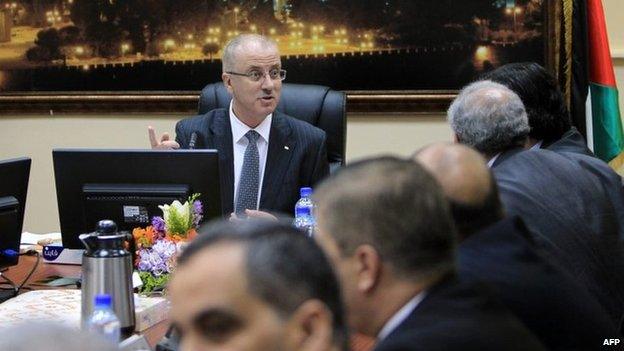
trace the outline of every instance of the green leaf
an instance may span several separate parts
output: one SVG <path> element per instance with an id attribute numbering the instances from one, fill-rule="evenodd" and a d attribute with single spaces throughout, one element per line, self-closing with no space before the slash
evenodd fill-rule
<path id="1" fill-rule="evenodd" d="M 201 193 L 195 193 L 191 195 L 188 199 L 189 204 L 191 204 L 201 196 Z"/>
<path id="2" fill-rule="evenodd" d="M 148 294 L 155 291 L 164 291 L 171 275 L 167 273 L 165 274 L 161 274 L 160 276 L 156 276 L 149 272 L 143 271 L 139 271 L 139 275 L 143 283 L 143 285 L 137 289 L 140 294 Z"/>

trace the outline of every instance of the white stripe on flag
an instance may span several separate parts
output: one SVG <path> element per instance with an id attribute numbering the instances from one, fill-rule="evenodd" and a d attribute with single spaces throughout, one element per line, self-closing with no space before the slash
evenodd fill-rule
<path id="1" fill-rule="evenodd" d="M 593 128 L 593 118 L 592 111 L 591 94 L 591 90 L 588 86 L 588 90 L 585 108 L 586 124 L 586 138 L 588 147 L 592 152 L 594 151 Z"/>

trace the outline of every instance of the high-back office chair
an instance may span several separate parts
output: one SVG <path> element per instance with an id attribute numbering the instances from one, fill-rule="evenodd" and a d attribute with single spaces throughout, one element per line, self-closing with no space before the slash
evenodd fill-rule
<path id="1" fill-rule="evenodd" d="M 324 86 L 283 83 L 280 101 L 277 107 L 279 111 L 293 117 L 307 122 L 325 131 L 327 138 L 327 151 L 330 168 L 332 172 L 345 163 L 346 133 L 345 93 L 333 90 Z M 209 84 L 202 90 L 199 101 L 198 113 L 203 114 L 215 108 L 228 108 L 231 98 L 222 82 Z"/>

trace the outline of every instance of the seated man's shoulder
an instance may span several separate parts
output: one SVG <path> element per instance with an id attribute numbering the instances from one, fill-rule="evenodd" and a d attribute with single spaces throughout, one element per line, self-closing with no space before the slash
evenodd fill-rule
<path id="1" fill-rule="evenodd" d="M 302 130 L 311 133 L 315 133 L 319 135 L 326 133 L 323 130 L 317 127 L 312 124 L 300 119 L 286 114 L 282 112 L 275 111 L 275 117 L 282 118 L 287 121 L 290 126 L 296 129 Z"/>
<path id="2" fill-rule="evenodd" d="M 514 155 L 513 158 L 520 160 L 525 159 L 534 159 L 548 161 L 562 161 L 566 163 L 568 162 L 568 160 L 555 152 L 550 150 L 544 149 L 532 149 L 530 150 L 525 150 Z"/>
<path id="3" fill-rule="evenodd" d="M 321 139 L 325 139 L 326 135 L 325 131 L 307 122 L 285 114 L 278 112 L 277 115 L 279 118 L 283 118 L 290 126 L 294 131 L 300 134 L 305 134 L 308 138 Z"/>
<path id="4" fill-rule="evenodd" d="M 495 175 L 502 172 L 506 172 L 506 170 L 513 170 L 513 172 L 524 171 L 535 175 L 548 169 L 548 172 L 553 173 L 561 173 L 567 171 L 580 172 L 580 167 L 574 162 L 561 155 L 549 150 L 541 149 L 538 150 L 526 150 L 516 153 L 500 164 L 500 167 L 495 167 L 493 171 Z M 539 168 L 540 172 L 536 172 Z"/>
<path id="5" fill-rule="evenodd" d="M 227 110 L 223 108 L 214 109 L 203 114 L 186 117 L 177 122 L 177 126 L 193 126 L 198 124 L 209 123 L 216 117 L 221 116 L 227 116 Z"/>

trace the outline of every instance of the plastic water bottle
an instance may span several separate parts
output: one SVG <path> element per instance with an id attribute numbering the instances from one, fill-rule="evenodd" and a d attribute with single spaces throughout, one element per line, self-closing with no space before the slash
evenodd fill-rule
<path id="1" fill-rule="evenodd" d="M 295 206 L 295 215 L 294 226 L 306 232 L 308 236 L 312 236 L 314 232 L 315 223 L 314 214 L 314 204 L 311 198 L 312 192 L 312 188 L 308 187 L 304 187 L 300 189 L 300 194 L 301 198 L 297 202 Z"/>
<path id="2" fill-rule="evenodd" d="M 120 324 L 119 320 L 112 309 L 112 300 L 110 295 L 106 294 L 100 294 L 95 296 L 94 305 L 94 310 L 89 319 L 87 324 L 90 331 L 97 333 L 116 345 L 120 342 Z"/>

